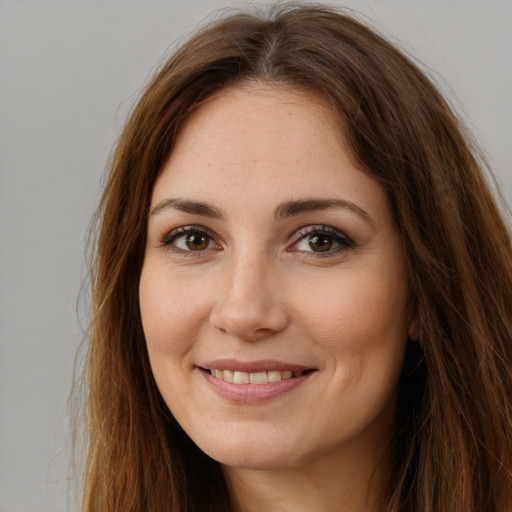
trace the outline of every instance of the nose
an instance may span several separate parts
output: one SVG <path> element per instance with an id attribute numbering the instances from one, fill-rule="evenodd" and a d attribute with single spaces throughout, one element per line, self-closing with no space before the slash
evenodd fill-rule
<path id="1" fill-rule="evenodd" d="M 210 315 L 211 324 L 215 329 L 244 341 L 257 341 L 271 336 L 284 330 L 289 322 L 289 315 L 282 299 L 282 290 L 278 289 L 278 281 L 272 273 L 269 262 L 261 258 L 254 257 L 250 258 L 242 257 L 228 265 L 223 274 L 223 283 L 220 287 L 218 297 Z"/>

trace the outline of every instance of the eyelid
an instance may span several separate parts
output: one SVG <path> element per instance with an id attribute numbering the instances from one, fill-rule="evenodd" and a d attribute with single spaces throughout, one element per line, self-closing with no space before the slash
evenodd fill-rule
<path id="1" fill-rule="evenodd" d="M 298 252 L 294 248 L 298 242 L 307 236 L 318 234 L 326 235 L 331 237 L 338 243 L 342 245 L 344 249 L 350 249 L 355 247 L 356 245 L 353 240 L 342 231 L 332 226 L 315 224 L 317 225 L 309 225 L 299 229 L 292 236 L 293 242 L 287 250 L 291 252 Z M 323 253 L 311 251 L 300 251 L 303 252 L 307 252 L 319 257 L 325 257 L 341 251 L 336 249 L 332 251 L 327 251 Z"/>
<path id="2" fill-rule="evenodd" d="M 311 257 L 326 257 L 334 255 L 357 246 L 352 239 L 346 235 L 343 231 L 332 226 L 321 224 L 311 224 L 303 227 L 295 231 L 292 235 L 292 243 L 287 246 L 286 251 L 302 253 Z M 159 246 L 172 251 L 178 254 L 188 256 L 199 256 L 212 250 L 212 248 L 198 251 L 186 250 L 180 248 L 172 243 L 179 238 L 195 232 L 206 234 L 216 246 L 213 250 L 218 250 L 222 249 L 219 236 L 210 229 L 202 225 L 191 224 L 177 227 L 167 231 L 165 235 L 161 237 Z M 306 237 L 316 234 L 327 235 L 340 245 L 334 249 L 322 252 L 298 250 L 296 247 L 297 243 Z"/>
<path id="3" fill-rule="evenodd" d="M 175 251 L 181 253 L 194 253 L 198 254 L 206 251 L 185 251 L 173 245 L 173 242 L 179 238 L 188 234 L 196 232 L 200 233 L 204 233 L 218 246 L 220 246 L 219 242 L 219 238 L 216 233 L 204 226 L 200 225 L 187 225 L 183 226 L 180 226 L 173 229 L 163 236 L 160 241 L 160 246 L 166 248 L 171 248 Z"/>

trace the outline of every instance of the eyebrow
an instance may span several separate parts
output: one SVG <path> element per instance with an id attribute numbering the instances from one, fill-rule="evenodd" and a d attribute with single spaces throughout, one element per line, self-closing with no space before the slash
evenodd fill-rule
<path id="1" fill-rule="evenodd" d="M 335 198 L 302 198 L 304 199 L 291 200 L 281 204 L 274 211 L 274 218 L 280 220 L 299 215 L 303 213 L 338 208 L 345 209 L 357 215 L 373 227 L 376 223 L 366 211 L 354 203 L 343 199 Z M 187 213 L 220 220 L 225 220 L 225 216 L 221 210 L 211 204 L 206 202 L 176 198 L 169 198 L 161 201 L 150 211 L 149 216 L 152 216 L 162 211 L 169 209 L 174 209 Z"/>
<path id="2" fill-rule="evenodd" d="M 301 214 L 307 212 L 323 210 L 335 208 L 340 208 L 348 210 L 362 218 L 365 221 L 373 227 L 376 223 L 366 211 L 354 203 L 343 199 L 335 198 L 303 198 L 305 199 L 294 200 L 286 202 L 277 207 L 274 213 L 274 217 L 277 219 L 283 219 Z"/>
<path id="3" fill-rule="evenodd" d="M 225 220 L 223 213 L 216 207 L 206 202 L 196 201 L 181 199 L 174 199 L 170 198 L 161 201 L 150 211 L 149 216 L 152 216 L 162 211 L 169 209 L 174 209 L 188 213 L 221 220 Z"/>

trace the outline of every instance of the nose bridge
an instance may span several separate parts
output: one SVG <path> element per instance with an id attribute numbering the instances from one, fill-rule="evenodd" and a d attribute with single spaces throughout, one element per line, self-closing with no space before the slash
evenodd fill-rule
<path id="1" fill-rule="evenodd" d="M 232 268 L 229 272 L 230 276 L 230 293 L 235 295 L 240 294 L 242 299 L 247 294 L 254 297 L 257 295 L 263 295 L 267 293 L 266 285 L 269 275 L 272 271 L 270 263 L 263 253 L 258 252 L 245 249 L 238 254 L 231 262 Z"/>
<path id="2" fill-rule="evenodd" d="M 211 315 L 212 323 L 215 328 L 241 339 L 250 340 L 256 340 L 268 336 L 285 328 L 287 321 L 286 309 L 277 294 L 276 283 L 273 278 L 275 272 L 274 263 L 262 253 L 246 248 L 230 258 L 225 264 L 224 281 Z"/>

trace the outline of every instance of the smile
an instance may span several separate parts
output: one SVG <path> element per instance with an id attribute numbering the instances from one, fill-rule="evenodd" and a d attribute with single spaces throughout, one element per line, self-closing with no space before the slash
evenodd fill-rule
<path id="1" fill-rule="evenodd" d="M 209 369 L 210 374 L 215 378 L 229 383 L 238 384 L 263 384 L 279 382 L 280 381 L 299 377 L 306 372 L 301 370 L 297 371 L 287 370 L 283 371 L 273 370 L 253 372 L 237 371 L 217 369 Z"/>
<path id="2" fill-rule="evenodd" d="M 247 363 L 231 360 L 219 360 L 201 367 L 196 367 L 205 380 L 206 384 L 218 395 L 231 402 L 250 404 L 266 402 L 274 399 L 304 385 L 314 374 L 318 373 L 316 369 L 311 369 L 298 365 L 289 365 L 285 363 L 273 361 L 262 361 Z"/>

